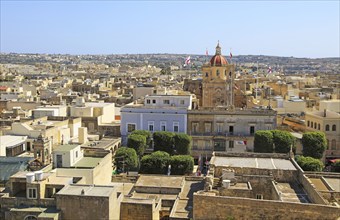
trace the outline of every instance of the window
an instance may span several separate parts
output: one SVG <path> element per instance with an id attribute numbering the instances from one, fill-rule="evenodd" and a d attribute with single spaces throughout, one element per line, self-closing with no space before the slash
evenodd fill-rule
<path id="1" fill-rule="evenodd" d="M 214 142 L 214 151 L 225 151 L 225 145 L 226 145 L 224 140 L 218 140 Z"/>
<path id="2" fill-rule="evenodd" d="M 308 119 L 307 123 L 307 127 L 310 127 L 310 121 Z"/>
<path id="3" fill-rule="evenodd" d="M 208 73 L 206 71 L 205 76 L 208 77 Z"/>
<path id="4" fill-rule="evenodd" d="M 329 150 L 330 143 L 328 138 L 326 141 L 327 141 L 327 150 Z"/>
<path id="5" fill-rule="evenodd" d="M 216 73 L 217 76 L 221 75 L 220 74 L 219 70 L 217 70 Z"/>
<path id="6" fill-rule="evenodd" d="M 76 158 L 78 158 L 78 151 L 76 151 Z"/>
<path id="7" fill-rule="evenodd" d="M 229 148 L 234 148 L 234 141 L 229 141 Z"/>
<path id="8" fill-rule="evenodd" d="M 175 132 L 179 132 L 179 122 L 174 122 L 173 125 L 173 131 Z"/>
<path id="9" fill-rule="evenodd" d="M 318 125 L 318 130 L 320 130 L 320 122 Z"/>
<path id="10" fill-rule="evenodd" d="M 234 126 L 229 126 L 229 134 L 232 135 L 233 135 L 234 131 Z"/>
<path id="11" fill-rule="evenodd" d="M 150 104 L 151 103 L 150 99 L 147 99 L 147 104 Z"/>
<path id="12" fill-rule="evenodd" d="M 313 128 L 314 123 L 312 121 L 311 124 L 311 128 Z"/>
<path id="13" fill-rule="evenodd" d="M 156 100 L 154 98 L 152 101 L 153 104 L 156 104 Z"/>
<path id="14" fill-rule="evenodd" d="M 332 131 L 336 131 L 336 125 L 334 125 L 336 124 L 332 125 Z"/>
<path id="15" fill-rule="evenodd" d="M 256 199 L 264 200 L 263 199 L 263 195 L 261 194 L 256 194 Z"/>
<path id="16" fill-rule="evenodd" d="M 254 126 L 250 126 L 250 133 L 252 136 L 255 132 L 255 127 Z"/>
<path id="17" fill-rule="evenodd" d="M 167 122 L 163 121 L 160 123 L 160 127 L 161 129 L 159 130 L 163 131 L 166 131 L 166 123 Z"/>
<path id="18" fill-rule="evenodd" d="M 36 199 L 37 197 L 37 189 L 35 188 L 28 188 L 27 191 L 27 198 L 32 199 Z"/>
<path id="19" fill-rule="evenodd" d="M 163 100 L 163 104 L 170 104 L 170 100 Z"/>
<path id="20" fill-rule="evenodd" d="M 205 133 L 210 133 L 211 131 L 211 123 L 205 123 Z"/>
<path id="21" fill-rule="evenodd" d="M 185 100 L 180 100 L 180 104 L 183 105 L 185 104 Z"/>
<path id="22" fill-rule="evenodd" d="M 328 124 L 327 124 L 325 128 L 325 131 L 329 131 L 330 127 Z"/>
<path id="23" fill-rule="evenodd" d="M 127 124 L 127 131 L 130 132 L 134 131 L 136 128 L 136 124 Z"/>
<path id="24" fill-rule="evenodd" d="M 205 141 L 205 147 L 206 149 L 210 149 L 210 141 Z"/>
<path id="25" fill-rule="evenodd" d="M 192 133 L 197 133 L 198 132 L 199 124 L 197 122 L 193 122 L 192 125 Z"/>
<path id="26" fill-rule="evenodd" d="M 217 131 L 218 133 L 222 133 L 223 131 L 223 123 L 217 123 Z"/>
<path id="27" fill-rule="evenodd" d="M 155 131 L 154 130 L 154 122 L 148 122 L 148 130 L 151 132 Z"/>
<path id="28" fill-rule="evenodd" d="M 336 141 L 334 138 L 331 142 L 331 148 L 332 150 L 336 150 Z"/>

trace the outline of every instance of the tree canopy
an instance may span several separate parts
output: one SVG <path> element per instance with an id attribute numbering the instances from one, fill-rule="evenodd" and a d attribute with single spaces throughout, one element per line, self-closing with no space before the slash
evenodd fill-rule
<path id="1" fill-rule="evenodd" d="M 124 147 L 120 147 L 116 152 L 114 157 L 115 165 L 117 168 L 117 170 L 127 171 L 128 170 L 134 169 L 136 168 L 138 164 L 138 160 L 136 152 L 133 148 Z"/>
<path id="2" fill-rule="evenodd" d="M 154 151 L 164 151 L 172 155 L 174 151 L 174 139 L 175 133 L 166 131 L 159 131 L 153 133 L 154 147 Z"/>
<path id="3" fill-rule="evenodd" d="M 295 138 L 290 132 L 286 131 L 276 130 L 272 130 L 274 131 L 271 131 L 273 135 L 274 151 L 277 153 L 287 153 L 290 151 L 290 147 L 294 148 Z"/>
<path id="4" fill-rule="evenodd" d="M 189 155 L 174 155 L 176 156 L 172 156 L 170 160 L 171 170 L 171 175 L 183 175 L 192 173 L 194 165 L 194 158 Z"/>
<path id="5" fill-rule="evenodd" d="M 303 155 L 306 157 L 311 157 L 315 158 L 320 159 L 322 158 L 323 154 L 327 147 L 327 143 L 326 138 L 324 133 L 320 132 L 307 132 L 303 134 L 302 139 L 303 150 Z"/>
<path id="6" fill-rule="evenodd" d="M 146 143 L 147 147 L 150 147 L 151 139 L 152 135 L 150 131 L 144 130 L 135 130 L 130 134 L 134 134 L 141 135 L 145 136 L 146 140 Z"/>
<path id="7" fill-rule="evenodd" d="M 298 156 L 296 156 L 295 160 L 304 171 L 322 171 L 324 166 L 321 160 L 310 157 Z"/>
<path id="8" fill-rule="evenodd" d="M 191 142 L 192 140 L 191 136 L 188 135 L 184 133 L 176 133 L 174 137 L 174 146 L 175 144 L 176 153 L 182 155 L 190 155 L 191 147 Z"/>
<path id="9" fill-rule="evenodd" d="M 152 154 L 143 156 L 141 160 L 141 162 L 140 173 L 151 174 L 166 174 L 170 159 L 170 155 L 166 152 L 161 151 L 157 151 L 153 153 Z"/>
<path id="10" fill-rule="evenodd" d="M 146 137 L 144 135 L 134 134 L 130 134 L 128 137 L 127 141 L 127 145 L 130 149 L 131 148 L 135 149 L 136 152 L 139 157 L 141 157 L 143 155 L 146 148 Z"/>
<path id="11" fill-rule="evenodd" d="M 264 130 L 260 130 L 255 132 L 254 141 L 254 152 L 263 153 L 272 153 L 274 149 L 273 148 L 273 135 L 271 131 Z"/>

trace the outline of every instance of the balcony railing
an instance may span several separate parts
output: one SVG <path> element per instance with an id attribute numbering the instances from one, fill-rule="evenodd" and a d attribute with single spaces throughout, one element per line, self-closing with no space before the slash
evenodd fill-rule
<path id="1" fill-rule="evenodd" d="M 246 133 L 227 132 L 212 132 L 208 133 L 202 132 L 193 132 L 189 133 L 189 135 L 194 136 L 215 136 L 232 137 L 250 137 L 254 136 L 254 134 Z"/>

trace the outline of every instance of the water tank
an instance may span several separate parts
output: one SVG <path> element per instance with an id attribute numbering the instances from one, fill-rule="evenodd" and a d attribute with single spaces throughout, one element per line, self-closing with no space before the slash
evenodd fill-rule
<path id="1" fill-rule="evenodd" d="M 35 178 L 35 174 L 33 173 L 27 173 L 26 176 L 26 182 L 28 183 L 30 183 L 34 182 Z"/>
<path id="2" fill-rule="evenodd" d="M 33 173 L 35 174 L 35 180 L 38 181 L 42 181 L 43 179 L 43 172 L 41 171 L 37 171 Z"/>
<path id="3" fill-rule="evenodd" d="M 230 182 L 232 181 L 228 180 L 224 180 L 223 179 L 222 184 L 224 188 L 229 188 L 230 186 Z"/>

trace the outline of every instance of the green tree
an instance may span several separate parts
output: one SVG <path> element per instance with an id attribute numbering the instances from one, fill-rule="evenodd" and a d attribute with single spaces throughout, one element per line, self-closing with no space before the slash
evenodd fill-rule
<path id="1" fill-rule="evenodd" d="M 273 141 L 275 149 L 274 149 L 276 153 L 288 153 L 290 150 L 291 145 L 294 149 L 295 140 L 294 136 L 288 131 L 274 130 L 272 131 L 271 131 L 273 135 Z"/>
<path id="2" fill-rule="evenodd" d="M 136 152 L 139 157 L 141 157 L 144 153 L 146 146 L 146 137 L 142 135 L 136 134 L 130 134 L 128 137 L 127 143 L 127 147 L 135 149 Z"/>
<path id="3" fill-rule="evenodd" d="M 152 134 L 151 133 L 150 131 L 144 130 L 135 130 L 130 134 L 136 134 L 145 136 L 146 140 L 146 143 L 147 147 L 150 147 Z"/>
<path id="4" fill-rule="evenodd" d="M 164 151 L 172 155 L 174 150 L 174 140 L 173 138 L 175 134 L 172 132 L 163 131 L 153 132 L 154 147 L 154 151 Z"/>
<path id="5" fill-rule="evenodd" d="M 120 147 L 116 152 L 115 157 L 114 155 L 115 166 L 116 166 L 118 170 L 125 170 L 123 171 L 133 170 L 137 167 L 138 163 L 138 158 L 136 152 L 133 148 L 124 147 Z"/>
<path id="6" fill-rule="evenodd" d="M 331 171 L 336 172 L 340 172 L 340 159 L 336 160 L 331 166 Z"/>
<path id="7" fill-rule="evenodd" d="M 310 157 L 298 156 L 296 156 L 295 160 L 304 171 L 322 171 L 324 166 L 321 160 Z"/>
<path id="8" fill-rule="evenodd" d="M 264 130 L 260 130 L 255 132 L 254 141 L 254 152 L 263 153 L 272 153 L 273 151 L 273 135 L 271 131 Z"/>
<path id="9" fill-rule="evenodd" d="M 192 139 L 191 136 L 188 135 L 184 133 L 178 133 L 172 138 L 174 139 L 174 143 L 177 154 L 184 155 L 190 155 L 191 147 L 191 143 Z"/>
<path id="10" fill-rule="evenodd" d="M 170 160 L 171 170 L 171 175 L 180 175 L 191 174 L 193 170 L 194 164 L 194 158 L 189 155 L 174 155 L 176 156 L 172 156 Z"/>
<path id="11" fill-rule="evenodd" d="M 303 134 L 302 139 L 303 150 L 303 155 L 306 157 L 312 157 L 314 158 L 321 159 L 325 150 L 326 150 L 327 144 L 326 138 L 324 133 L 320 132 L 307 132 Z"/>
<path id="12" fill-rule="evenodd" d="M 157 151 L 153 153 L 152 154 L 143 156 L 141 160 L 141 162 L 140 173 L 149 174 L 166 174 L 170 159 L 170 155 L 166 152 L 161 151 Z"/>

